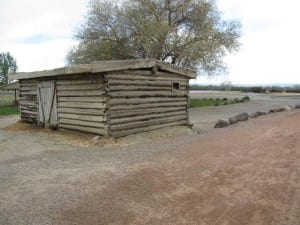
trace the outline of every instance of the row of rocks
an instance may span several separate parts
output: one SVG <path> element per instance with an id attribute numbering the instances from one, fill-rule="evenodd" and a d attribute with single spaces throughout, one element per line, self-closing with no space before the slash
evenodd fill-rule
<path id="1" fill-rule="evenodd" d="M 241 113 L 233 117 L 231 117 L 227 120 L 229 121 L 224 120 L 220 120 L 215 124 L 215 128 L 221 128 L 226 127 L 233 124 L 237 123 L 241 121 L 245 121 L 249 119 L 249 117 L 248 113 Z"/>
<path id="2" fill-rule="evenodd" d="M 221 128 L 226 127 L 230 125 L 235 124 L 241 121 L 246 121 L 250 118 L 257 118 L 257 117 L 273 113 L 283 112 L 285 111 L 289 111 L 293 110 L 293 107 L 289 106 L 286 106 L 282 107 L 274 109 L 270 109 L 268 113 L 266 112 L 260 112 L 260 111 L 249 114 L 247 113 L 241 113 L 233 117 L 231 117 L 227 120 L 229 121 L 224 120 L 220 120 L 216 123 L 214 127 L 217 128 Z M 294 107 L 296 109 L 300 109 L 300 104 L 299 104 Z"/>

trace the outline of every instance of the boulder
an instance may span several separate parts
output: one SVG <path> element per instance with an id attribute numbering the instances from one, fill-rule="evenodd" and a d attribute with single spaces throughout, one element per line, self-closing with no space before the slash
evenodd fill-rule
<path id="1" fill-rule="evenodd" d="M 235 103 L 240 103 L 242 101 L 238 98 L 234 98 L 233 101 Z"/>
<path id="2" fill-rule="evenodd" d="M 238 120 L 239 121 L 245 121 L 249 119 L 249 117 L 248 113 L 241 113 L 235 116 Z"/>
<path id="3" fill-rule="evenodd" d="M 297 104 L 295 107 L 295 109 L 300 109 L 300 104 Z"/>
<path id="4" fill-rule="evenodd" d="M 249 117 L 248 113 L 241 113 L 233 117 L 229 118 L 229 124 L 234 124 L 240 121 L 245 121 L 249 119 Z"/>
<path id="5" fill-rule="evenodd" d="M 288 106 L 285 106 L 283 107 L 284 111 L 292 111 L 293 110 L 292 107 Z"/>
<path id="6" fill-rule="evenodd" d="M 282 112 L 286 110 L 282 107 L 277 109 L 276 108 L 276 112 Z"/>
<path id="7" fill-rule="evenodd" d="M 217 128 L 221 128 L 229 126 L 228 122 L 224 120 L 219 120 L 215 125 L 214 127 Z"/>
<path id="8" fill-rule="evenodd" d="M 264 115 L 266 115 L 266 113 L 264 112 L 256 112 L 249 114 L 249 118 L 254 118 Z"/>
<path id="9" fill-rule="evenodd" d="M 229 118 L 229 124 L 231 125 L 237 123 L 238 123 L 238 119 L 236 117 L 233 117 Z"/>
<path id="10" fill-rule="evenodd" d="M 249 96 L 245 96 L 241 99 L 244 101 L 249 101 L 250 99 L 250 97 Z"/>
<path id="11" fill-rule="evenodd" d="M 258 116 L 268 115 L 267 114 L 266 112 L 257 112 Z"/>

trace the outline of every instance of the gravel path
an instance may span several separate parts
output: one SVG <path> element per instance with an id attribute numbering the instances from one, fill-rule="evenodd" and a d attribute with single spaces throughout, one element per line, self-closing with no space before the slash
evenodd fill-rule
<path id="1" fill-rule="evenodd" d="M 102 147 L 96 145 L 88 147 L 75 147 L 61 141 L 53 134 L 33 129 L 25 129 L 18 131 L 0 129 L 0 225 L 39 225 L 43 224 L 60 225 L 82 225 L 153 224 L 158 225 L 211 224 L 238 225 L 242 224 L 295 225 L 300 224 L 300 169 L 300 111 L 293 111 L 264 116 L 223 129 L 216 129 L 201 135 L 191 134 L 176 134 L 139 143 L 120 146 Z M 0 124 L 4 124 L 5 118 L 1 118 Z"/>

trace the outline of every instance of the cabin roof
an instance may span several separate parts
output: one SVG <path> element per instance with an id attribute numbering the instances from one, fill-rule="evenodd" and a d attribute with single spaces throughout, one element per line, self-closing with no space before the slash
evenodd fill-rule
<path id="1" fill-rule="evenodd" d="M 157 68 L 161 70 L 185 76 L 192 79 L 196 77 L 195 71 L 188 69 L 174 66 L 170 64 L 166 63 L 153 59 L 139 59 L 135 60 L 128 60 L 106 61 L 97 61 L 90 64 L 83 64 L 75 65 L 49 70 L 30 72 L 22 72 L 9 75 L 9 79 L 12 80 L 28 79 L 42 77 L 46 77 L 66 75 L 80 74 L 89 73 L 96 73 L 116 71 L 127 70 L 142 69 Z"/>
<path id="2" fill-rule="evenodd" d="M 0 90 L 16 90 L 20 89 L 20 85 L 18 81 L 16 82 L 15 82 L 8 84 L 0 86 Z"/>

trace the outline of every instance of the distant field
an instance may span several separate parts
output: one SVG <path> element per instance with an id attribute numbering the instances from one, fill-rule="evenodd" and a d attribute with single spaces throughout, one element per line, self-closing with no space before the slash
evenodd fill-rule
<path id="1" fill-rule="evenodd" d="M 6 95 L 0 93 L 0 107 L 2 106 L 13 105 L 14 100 L 14 96 L 12 95 L 8 95 L 4 94 Z"/>

